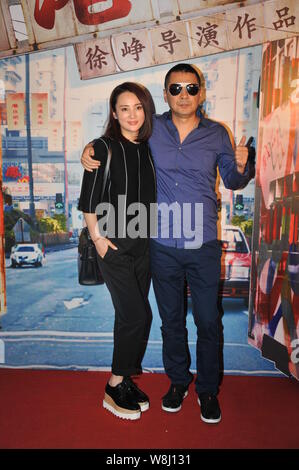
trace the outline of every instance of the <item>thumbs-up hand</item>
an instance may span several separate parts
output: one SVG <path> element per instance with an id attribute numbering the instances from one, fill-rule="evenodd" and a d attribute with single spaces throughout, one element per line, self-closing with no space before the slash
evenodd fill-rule
<path id="1" fill-rule="evenodd" d="M 248 157 L 248 148 L 245 144 L 246 140 L 246 136 L 242 136 L 242 137 L 238 145 L 235 150 L 235 159 L 237 167 L 237 171 L 241 174 L 245 173 L 244 172 Z"/>

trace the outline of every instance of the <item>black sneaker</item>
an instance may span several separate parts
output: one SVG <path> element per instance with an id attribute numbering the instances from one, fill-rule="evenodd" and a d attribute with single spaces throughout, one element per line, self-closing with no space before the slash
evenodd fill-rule
<path id="1" fill-rule="evenodd" d="M 141 414 L 140 406 L 138 404 L 132 397 L 131 392 L 129 392 L 126 382 L 123 381 L 115 387 L 111 387 L 107 382 L 105 389 L 105 394 L 103 402 L 103 407 L 112 413 L 116 416 L 124 419 L 135 420 L 140 418 Z"/>
<path id="2" fill-rule="evenodd" d="M 149 409 L 149 397 L 141 390 L 139 388 L 133 381 L 130 376 L 128 376 L 124 378 L 124 380 L 128 389 L 128 391 L 131 395 L 134 401 L 137 402 L 140 407 L 141 411 L 143 412 Z"/>
<path id="3" fill-rule="evenodd" d="M 199 394 L 198 402 L 201 408 L 201 418 L 204 422 L 209 423 L 215 424 L 221 421 L 221 412 L 218 400 L 216 396 L 216 395 L 211 394 L 206 392 L 207 393 L 203 393 Z"/>
<path id="4" fill-rule="evenodd" d="M 162 409 L 168 412 L 177 412 L 181 409 L 183 400 L 188 394 L 188 386 L 187 386 L 180 384 L 174 385 L 176 384 L 172 384 L 169 389 L 167 393 L 162 399 Z"/>

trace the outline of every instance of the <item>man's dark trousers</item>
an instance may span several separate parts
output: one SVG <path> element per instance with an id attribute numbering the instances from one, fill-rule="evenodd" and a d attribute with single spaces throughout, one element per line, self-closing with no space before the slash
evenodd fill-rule
<path id="1" fill-rule="evenodd" d="M 150 251 L 153 286 L 162 323 L 163 355 L 164 368 L 172 384 L 181 384 L 188 385 L 192 380 L 192 375 L 189 370 L 190 364 L 190 356 L 188 344 L 188 333 L 186 327 L 186 316 L 184 306 L 184 285 L 186 277 L 191 293 L 194 320 L 197 328 L 197 368 L 196 389 L 197 393 L 207 392 L 217 394 L 219 381 L 219 314 L 217 305 L 221 263 L 221 244 L 216 240 L 209 241 L 197 249 L 184 249 L 169 247 L 151 239 Z"/>

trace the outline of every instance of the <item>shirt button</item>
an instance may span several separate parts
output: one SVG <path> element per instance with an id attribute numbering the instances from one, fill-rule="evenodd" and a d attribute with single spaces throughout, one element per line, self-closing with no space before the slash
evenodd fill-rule
<path id="1" fill-rule="evenodd" d="M 176 181 L 175 186 L 178 186 L 178 183 Z"/>
<path id="2" fill-rule="evenodd" d="M 179 151 L 180 150 L 183 148 L 179 147 Z"/>

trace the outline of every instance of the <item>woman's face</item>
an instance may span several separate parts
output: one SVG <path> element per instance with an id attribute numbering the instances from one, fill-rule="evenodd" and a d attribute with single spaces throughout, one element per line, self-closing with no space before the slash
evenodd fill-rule
<path id="1" fill-rule="evenodd" d="M 129 140 L 135 141 L 138 136 L 139 130 L 142 126 L 145 120 L 145 115 L 144 110 L 142 104 L 138 98 L 135 94 L 127 91 L 125 91 L 118 96 L 116 103 L 115 112 L 113 112 L 114 118 L 118 120 L 120 127 L 122 135 Z"/>

